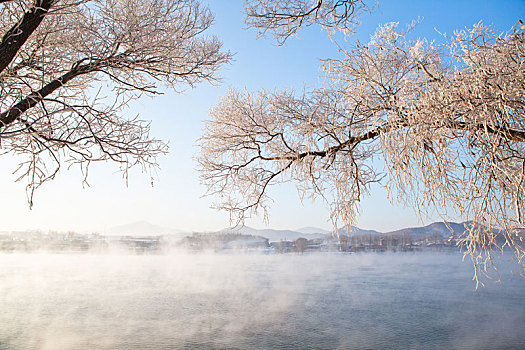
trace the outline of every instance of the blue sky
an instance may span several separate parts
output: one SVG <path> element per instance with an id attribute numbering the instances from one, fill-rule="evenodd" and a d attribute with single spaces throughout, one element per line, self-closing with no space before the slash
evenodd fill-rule
<path id="1" fill-rule="evenodd" d="M 127 186 L 114 164 L 95 164 L 90 170 L 89 187 L 82 186 L 82 177 L 77 169 L 63 170 L 56 180 L 45 185 L 36 193 L 34 209 L 29 210 L 23 183 L 13 183 L 16 177 L 10 173 L 15 169 L 17 159 L 2 157 L 0 161 L 2 187 L 4 200 L 0 202 L 0 231 L 32 228 L 64 230 L 102 230 L 117 225 L 143 220 L 156 224 L 186 230 L 213 230 L 228 226 L 228 214 L 209 209 L 214 198 L 202 197 L 205 189 L 199 184 L 193 157 L 197 153 L 196 143 L 210 109 L 226 91 L 230 87 L 249 90 L 291 88 L 299 90 L 306 86 L 318 85 L 322 76 L 319 70 L 320 59 L 338 57 L 337 48 L 317 26 L 299 32 L 300 38 L 291 38 L 284 46 L 276 46 L 271 37 L 257 39 L 255 30 L 246 30 L 243 21 L 242 0 L 209 0 L 208 4 L 216 17 L 215 24 L 209 33 L 221 37 L 225 48 L 235 53 L 233 62 L 221 70 L 222 81 L 216 87 L 205 83 L 179 94 L 169 91 L 157 98 L 144 97 L 130 106 L 129 116 L 140 114 L 141 118 L 151 120 L 153 136 L 170 142 L 170 154 L 159 159 L 160 167 L 153 188 L 148 175 L 136 170 L 132 172 Z M 349 45 L 355 40 L 366 42 L 379 24 L 395 21 L 403 25 L 422 18 L 413 35 L 438 41 L 443 40 L 436 31 L 451 34 L 454 30 L 467 28 L 480 21 L 502 31 L 510 29 L 525 13 L 525 1 L 421 1 L 379 0 L 379 7 L 372 16 L 365 15 L 355 35 L 347 40 Z M 294 186 L 273 187 L 270 193 L 275 202 L 271 206 L 269 228 L 292 229 L 306 226 L 329 227 L 327 206 L 321 202 L 313 203 L 307 199 L 301 204 Z M 384 192 L 378 185 L 362 204 L 362 213 L 357 223 L 361 227 L 385 231 L 429 222 L 440 219 L 432 216 L 421 222 L 410 208 L 390 204 Z M 247 220 L 247 226 L 267 227 L 260 217 Z"/>

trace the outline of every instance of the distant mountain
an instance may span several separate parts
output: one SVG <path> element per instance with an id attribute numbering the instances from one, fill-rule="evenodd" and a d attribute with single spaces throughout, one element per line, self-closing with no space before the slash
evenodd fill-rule
<path id="1" fill-rule="evenodd" d="M 468 223 L 458 223 L 450 222 L 446 223 L 442 222 L 436 222 L 426 226 L 418 227 L 406 228 L 386 233 L 388 235 L 401 235 L 406 234 L 416 238 L 425 235 L 429 235 L 436 234 L 441 236 L 446 237 L 450 236 L 452 232 L 457 235 L 462 234 L 465 230 L 465 225 L 468 225 Z"/>
<path id="2" fill-rule="evenodd" d="M 241 227 L 237 227 L 224 229 L 218 232 L 225 233 L 237 233 L 249 235 L 259 236 L 266 237 L 271 242 L 276 242 L 281 240 L 285 240 L 292 241 L 296 239 L 301 237 L 309 239 L 324 238 L 326 237 L 327 233 L 302 233 L 298 231 L 286 230 L 262 229 L 256 229 L 246 226 Z"/>
<path id="3" fill-rule="evenodd" d="M 338 230 L 339 235 L 343 236 L 376 235 L 409 235 L 416 239 L 422 236 L 436 234 L 447 238 L 451 233 L 450 229 L 457 235 L 462 234 L 465 230 L 465 225 L 472 224 L 467 222 L 463 223 L 448 222 L 448 225 L 443 222 L 436 222 L 426 226 L 406 228 L 384 233 L 374 230 L 363 229 L 353 226 L 349 227 L 343 227 Z M 265 237 L 271 242 L 277 242 L 283 240 L 292 241 L 301 237 L 309 239 L 328 238 L 333 234 L 329 231 L 324 229 L 313 227 L 304 227 L 294 230 L 257 229 L 246 226 L 237 226 L 239 227 L 227 228 L 219 231 L 211 232 L 209 234 L 227 234 L 232 233 Z M 179 239 L 191 234 L 178 230 L 152 224 L 146 221 L 139 221 L 134 223 L 112 227 L 104 233 L 110 235 L 123 236 L 127 235 L 132 236 L 171 236 L 171 239 Z"/>
<path id="4" fill-rule="evenodd" d="M 345 226 L 345 227 L 338 229 L 339 236 L 340 235 L 346 235 L 344 236 L 353 235 L 368 235 L 368 234 L 372 235 L 376 235 L 381 234 L 381 232 L 373 230 L 369 230 L 363 229 L 353 226 L 349 228 Z"/>
<path id="5" fill-rule="evenodd" d="M 294 230 L 294 232 L 298 232 L 304 234 L 322 234 L 326 235 L 327 234 L 331 234 L 331 231 L 324 229 L 316 227 L 304 227 Z"/>
<path id="6" fill-rule="evenodd" d="M 331 231 L 320 228 L 314 227 L 301 227 L 303 228 L 296 229 L 295 232 L 298 232 L 304 234 L 327 234 L 331 233 Z"/>
<path id="7" fill-rule="evenodd" d="M 117 226 L 107 229 L 105 233 L 111 235 L 123 236 L 127 235 L 132 236 L 147 236 L 170 235 L 179 235 L 183 234 L 183 231 L 166 227 L 155 225 L 150 223 L 146 221 L 139 221 L 133 223 L 122 225 Z"/>

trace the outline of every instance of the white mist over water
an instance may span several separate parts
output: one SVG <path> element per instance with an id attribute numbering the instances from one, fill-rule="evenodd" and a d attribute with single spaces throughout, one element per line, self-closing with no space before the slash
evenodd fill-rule
<path id="1" fill-rule="evenodd" d="M 190 254 L 153 255 L 25 254 L 0 254 L 0 349 L 173 349 L 177 348 L 300 349 L 360 349 L 364 348 L 431 349 L 525 349 L 525 280 L 521 278 L 505 279 L 503 285 L 489 283 L 486 287 L 475 292 L 471 264 L 461 262 L 461 254 L 372 254 L 354 255 L 333 253 L 304 255 Z"/>

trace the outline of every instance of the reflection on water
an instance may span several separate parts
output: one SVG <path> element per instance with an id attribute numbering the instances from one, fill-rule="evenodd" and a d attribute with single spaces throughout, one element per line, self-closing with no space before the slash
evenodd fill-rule
<path id="1" fill-rule="evenodd" d="M 503 285 L 489 283 L 486 288 L 475 291 L 470 263 L 461 263 L 461 254 L 415 254 L 356 255 L 336 254 L 288 255 L 220 255 L 192 254 L 145 256 L 119 255 L 0 254 L 0 349 L 174 349 L 184 348 L 293 349 L 379 349 L 383 348 L 406 349 L 525 349 L 525 280 L 521 278 L 505 279 Z"/>

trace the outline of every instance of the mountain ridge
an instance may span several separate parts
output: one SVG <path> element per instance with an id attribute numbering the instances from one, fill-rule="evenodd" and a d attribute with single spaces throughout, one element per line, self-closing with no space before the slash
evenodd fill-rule
<path id="1" fill-rule="evenodd" d="M 464 222 L 460 223 L 439 221 L 423 226 L 409 227 L 386 232 L 360 228 L 355 226 L 339 228 L 334 235 L 347 236 L 372 235 L 409 235 L 416 238 L 425 235 L 433 235 L 450 236 L 452 233 L 457 235 L 464 232 L 466 225 L 470 225 L 470 222 Z M 219 234 L 236 233 L 246 235 L 251 235 L 265 237 L 270 241 L 291 240 L 295 240 L 301 237 L 309 239 L 324 239 L 332 236 L 332 232 L 327 230 L 315 227 L 303 227 L 295 230 L 277 229 L 258 229 L 247 226 L 237 226 L 214 231 L 205 232 L 200 230 L 200 233 Z M 117 235 L 141 235 L 145 236 L 160 235 L 166 235 L 181 236 L 190 235 L 193 233 L 152 224 L 146 221 L 138 221 L 133 223 L 111 227 L 106 233 Z"/>

